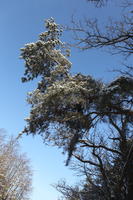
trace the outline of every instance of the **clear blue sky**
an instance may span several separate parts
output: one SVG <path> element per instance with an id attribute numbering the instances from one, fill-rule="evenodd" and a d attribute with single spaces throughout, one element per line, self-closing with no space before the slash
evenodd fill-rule
<path id="1" fill-rule="evenodd" d="M 74 14 L 77 19 L 82 17 L 89 16 L 91 17 L 96 16 L 101 19 L 108 15 L 113 14 L 109 6 L 105 9 L 99 9 L 95 8 L 89 4 L 87 4 L 85 0 L 0 0 L 0 78 L 0 90 L 1 94 L 0 103 L 0 128 L 6 129 L 9 134 L 17 135 L 23 128 L 25 123 L 23 119 L 27 117 L 29 110 L 26 100 L 26 94 L 34 88 L 35 83 L 22 84 L 20 80 L 24 70 L 24 65 L 23 61 L 19 59 L 20 49 L 26 43 L 32 42 L 36 41 L 39 33 L 44 31 L 44 20 L 51 17 L 54 17 L 57 23 L 64 24 L 70 24 L 72 14 Z M 65 166 L 64 162 L 65 158 L 60 151 L 55 148 L 46 146 L 43 143 L 40 137 L 33 138 L 30 136 L 22 138 L 21 142 L 23 151 L 26 152 L 31 161 L 34 172 L 33 185 L 34 189 L 31 198 L 33 200 L 57 200 L 58 193 L 49 185 L 58 182 L 61 178 L 65 178 L 69 183 L 73 183 L 77 181 L 77 179 L 69 168 Z M 101 78 L 106 81 L 112 79 L 112 74 L 107 71 L 120 64 L 120 57 L 113 57 L 101 51 L 93 51 L 81 52 L 78 50 L 73 50 L 71 60 L 73 64 L 72 72 L 81 72 L 86 74 L 90 74 L 97 78 Z M 117 15 L 118 11 L 115 4 L 114 8 L 113 15 Z M 70 41 L 68 34 L 63 38 Z"/>

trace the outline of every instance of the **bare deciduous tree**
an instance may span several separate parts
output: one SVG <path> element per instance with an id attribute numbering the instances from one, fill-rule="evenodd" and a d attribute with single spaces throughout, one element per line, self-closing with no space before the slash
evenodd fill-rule
<path id="1" fill-rule="evenodd" d="M 6 138 L 1 132 L 0 134 L 0 199 L 3 200 L 27 200 L 29 199 L 29 195 L 31 191 L 31 182 L 32 174 L 29 162 L 25 154 L 21 154 L 19 151 L 19 145 L 17 140 L 13 138 L 6 139 Z"/>

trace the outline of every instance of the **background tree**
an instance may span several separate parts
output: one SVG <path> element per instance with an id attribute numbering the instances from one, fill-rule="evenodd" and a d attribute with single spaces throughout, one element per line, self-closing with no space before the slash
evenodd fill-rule
<path id="1" fill-rule="evenodd" d="M 68 185 L 65 181 L 61 181 L 57 184 L 54 186 L 62 195 L 60 199 L 71 200 L 96 200 L 94 199 L 100 200 L 104 198 L 104 196 L 102 196 L 103 192 L 102 193 L 102 188 L 99 186 L 97 186 L 97 187 L 91 184 L 86 180 L 83 180 L 85 181 L 77 185 L 73 186 Z"/>
<path id="2" fill-rule="evenodd" d="M 133 120 L 133 78 L 130 76 L 123 76 L 118 77 L 110 83 L 106 84 L 87 75 L 78 74 L 72 75 L 70 71 L 71 64 L 67 58 L 69 51 L 65 48 L 65 44 L 60 41 L 62 30 L 60 26 L 55 23 L 53 19 L 46 20 L 47 31 L 41 34 L 38 41 L 34 43 L 28 44 L 21 50 L 21 56 L 25 61 L 25 74 L 21 81 L 25 82 L 33 79 L 39 77 L 40 81 L 34 91 L 29 94 L 28 101 L 31 105 L 30 117 L 26 119 L 27 125 L 22 133 L 31 134 L 41 134 L 46 143 L 55 145 L 63 149 L 64 152 L 68 152 L 68 157 L 66 165 L 68 165 L 72 157 L 85 167 L 83 171 L 87 177 L 87 181 L 92 187 L 102 191 L 101 196 L 99 194 L 99 199 L 112 200 L 112 199 L 131 200 L 133 195 L 133 144 L 132 140 Z M 121 42 L 119 39 L 119 32 L 110 32 L 110 36 L 104 38 L 100 36 L 96 37 L 94 34 L 89 34 L 85 41 L 89 47 L 96 47 L 95 42 L 101 39 L 108 46 L 116 49 L 118 53 L 132 55 L 132 48 L 125 52 L 125 40 L 129 46 L 129 42 L 133 40 L 129 33 L 126 41 L 125 36 Z M 104 43 L 100 44 L 98 47 L 102 47 Z M 106 39 L 109 40 L 108 45 Z M 94 22 L 93 27 L 96 27 Z M 74 31 L 81 31 L 77 29 Z M 110 42 L 112 39 L 113 43 Z"/>
<path id="3" fill-rule="evenodd" d="M 132 56 L 133 50 L 133 27 L 132 23 L 133 17 L 133 5 L 132 1 L 128 0 L 118 1 L 119 3 L 119 7 L 121 8 L 121 12 L 120 16 L 116 19 L 112 18 L 114 17 L 108 17 L 106 25 L 104 20 L 104 26 L 102 25 L 103 21 L 96 18 L 91 19 L 86 17 L 86 19 L 78 21 L 73 20 L 73 26 L 71 29 L 75 34 L 75 42 L 76 40 L 75 46 L 83 50 L 88 50 L 94 48 L 105 48 L 112 54 L 124 55 L 126 57 Z M 89 2 L 103 3 L 105 1 L 99 0 L 94 1 L 89 0 Z"/>
<path id="4" fill-rule="evenodd" d="M 31 191 L 31 182 L 32 174 L 28 159 L 27 159 L 26 155 L 20 153 L 19 150 L 19 146 L 17 140 L 13 138 L 6 139 L 8 138 L 1 132 L 0 133 L 0 199 L 3 200 L 27 200 L 29 199 L 29 195 Z"/>

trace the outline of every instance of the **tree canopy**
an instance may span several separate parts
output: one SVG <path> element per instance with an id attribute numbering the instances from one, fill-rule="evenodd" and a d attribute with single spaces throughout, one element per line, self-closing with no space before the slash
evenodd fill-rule
<path id="1" fill-rule="evenodd" d="M 25 72 L 22 81 L 25 82 L 38 78 L 39 80 L 37 87 L 34 91 L 30 92 L 28 96 L 28 102 L 31 106 L 30 115 L 26 120 L 27 124 L 22 133 L 30 134 L 34 135 L 39 134 L 42 136 L 45 143 L 56 145 L 64 151 L 68 153 L 68 157 L 66 164 L 67 166 L 72 158 L 78 162 L 74 166 L 86 176 L 88 186 L 84 186 L 82 193 L 87 188 L 93 191 L 97 191 L 98 199 L 115 200 L 131 200 L 133 195 L 133 144 L 132 140 L 133 120 L 133 84 L 132 67 L 128 66 L 130 72 L 123 73 L 111 82 L 107 84 L 101 81 L 95 79 L 89 75 L 84 75 L 80 73 L 73 75 L 71 71 L 72 64 L 69 60 L 69 54 L 70 52 L 65 43 L 61 42 L 60 38 L 62 34 L 62 29 L 52 18 L 47 20 L 45 24 L 46 32 L 40 34 L 38 42 L 27 44 L 21 50 L 21 58 L 25 60 Z M 85 44 L 84 49 L 101 47 L 106 46 L 110 46 L 113 50 L 125 55 L 132 55 L 132 24 L 129 18 L 125 18 L 123 22 L 127 25 L 126 27 L 121 23 L 116 23 L 107 27 L 106 34 L 101 33 L 96 23 L 87 22 L 88 30 L 86 30 L 74 27 L 73 31 L 77 32 L 80 31 L 86 34 L 84 38 L 80 38 L 78 45 Z M 69 200 L 78 199 L 78 197 L 72 199 L 68 198 Z"/>

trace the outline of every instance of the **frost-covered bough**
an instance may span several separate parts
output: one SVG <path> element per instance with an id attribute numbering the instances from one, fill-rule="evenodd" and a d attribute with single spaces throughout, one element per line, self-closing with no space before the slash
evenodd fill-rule
<path id="1" fill-rule="evenodd" d="M 36 89 L 28 94 L 28 103 L 31 104 L 31 109 L 29 117 L 26 119 L 27 124 L 22 133 L 31 134 L 33 135 L 38 134 L 42 135 L 44 142 L 63 148 L 63 152 L 68 152 L 67 166 L 68 165 L 71 157 L 75 158 L 85 165 L 91 165 L 91 170 L 97 168 L 101 174 L 104 184 L 104 194 L 107 199 L 112 198 L 111 195 L 115 195 L 115 190 L 117 189 L 121 199 L 125 198 L 121 195 L 126 195 L 129 197 L 132 193 L 133 177 L 130 175 L 133 174 L 133 166 L 131 167 L 133 152 L 133 147 L 128 145 L 130 140 L 132 144 L 133 118 L 133 81 L 132 77 L 121 76 L 117 78 L 109 84 L 105 84 L 88 75 L 83 75 L 80 73 L 73 75 L 70 73 L 72 63 L 68 59 L 70 53 L 65 44 L 59 40 L 62 34 L 62 29 L 52 18 L 47 20 L 45 24 L 47 31 L 41 34 L 38 41 L 34 43 L 28 44 L 21 50 L 21 56 L 25 61 L 25 73 L 22 79 L 23 82 L 29 81 L 39 77 L 39 81 Z M 111 177 L 108 178 L 109 171 L 113 166 L 112 173 L 117 173 L 115 181 L 111 180 Z M 119 170 L 115 170 L 114 165 L 115 167 L 116 161 L 119 166 Z"/>

